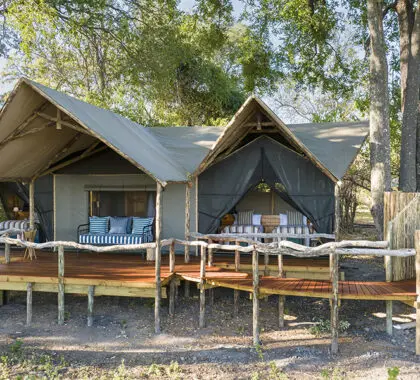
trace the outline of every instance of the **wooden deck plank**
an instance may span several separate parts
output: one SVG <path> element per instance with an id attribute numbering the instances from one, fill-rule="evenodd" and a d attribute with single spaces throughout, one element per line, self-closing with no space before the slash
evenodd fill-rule
<path id="1" fill-rule="evenodd" d="M 154 262 L 148 262 L 138 255 L 122 254 L 75 253 L 71 252 L 65 252 L 65 269 L 64 282 L 66 286 L 66 292 L 79 292 L 84 294 L 90 284 L 97 286 L 101 294 L 106 295 L 148 296 L 153 297 L 155 286 L 155 273 Z M 20 252 L 13 251 L 11 264 L 0 264 L 0 290 L 26 290 L 26 282 L 34 282 L 34 291 L 56 291 L 58 282 L 57 275 L 57 254 L 52 252 L 37 252 L 38 260 L 24 261 Z M 416 297 L 414 279 L 395 282 L 339 281 L 339 299 L 390 300 L 400 300 L 407 303 L 412 304 Z M 273 294 L 328 298 L 331 298 L 331 282 L 327 280 L 307 280 L 300 278 L 281 278 L 274 276 L 260 276 L 260 294 Z M 220 266 L 206 267 L 206 282 L 210 285 L 252 292 L 252 276 L 248 273 L 224 269 Z M 166 286 L 172 275 L 191 281 L 200 282 L 200 267 L 198 257 L 191 257 L 191 263 L 185 264 L 180 256 L 175 264 L 175 275 L 169 272 L 168 256 L 162 256 L 161 283 Z M 223 259 L 227 262 L 233 261 L 233 256 L 219 258 L 216 254 L 215 260 Z M 289 263 L 299 266 L 299 259 L 290 259 Z M 311 260 L 314 264 L 319 265 L 318 260 Z M 274 258 L 270 258 L 270 264 L 275 263 Z M 305 263 L 301 268 L 305 267 L 309 263 Z M 251 257 L 245 257 L 249 262 Z M 322 265 L 329 261 L 324 260 Z"/>

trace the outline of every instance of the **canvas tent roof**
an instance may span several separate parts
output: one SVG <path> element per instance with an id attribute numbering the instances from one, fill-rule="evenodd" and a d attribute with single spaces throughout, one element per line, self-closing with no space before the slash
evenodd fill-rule
<path id="1" fill-rule="evenodd" d="M 290 130 L 330 171 L 336 178 L 341 179 L 354 159 L 367 136 L 369 128 L 368 121 L 358 121 L 356 122 L 322 123 L 288 124 L 287 126 Z"/>
<path id="2" fill-rule="evenodd" d="M 285 124 L 260 98 L 252 95 L 246 101 L 223 130 L 211 151 L 210 150 L 200 166 L 201 171 L 207 168 L 214 160 L 222 152 L 229 146 L 228 152 L 233 153 L 235 145 L 239 146 L 239 142 L 253 127 L 247 126 L 251 116 L 256 113 L 262 113 L 273 122 L 278 131 L 285 136 L 289 143 L 308 157 L 312 162 L 332 179 L 337 180 L 341 179 L 354 159 L 367 136 L 369 129 L 368 121 L 325 123 Z"/>
<path id="3" fill-rule="evenodd" d="M 292 143 L 303 149 L 314 163 L 328 171 L 336 179 L 341 179 L 364 140 L 368 130 L 368 122 L 285 125 L 260 99 L 253 96 L 249 98 L 226 127 L 159 127 L 147 128 L 119 115 L 84 102 L 25 78 L 20 81 L 0 114 L 0 180 L 27 180 L 44 167 L 51 165 L 63 158 L 60 152 L 64 148 L 67 155 L 89 148 L 98 139 L 125 158 L 134 165 L 164 185 L 169 182 L 188 182 L 190 173 L 198 173 L 207 159 L 218 154 L 230 142 L 239 140 L 238 131 L 242 134 L 246 133 L 246 128 L 240 129 L 241 123 L 245 123 L 256 107 L 262 108 Z M 78 124 L 87 134 L 78 134 L 77 130 L 66 128 L 58 130 L 51 124 L 52 128 L 45 128 L 45 121 L 35 116 L 41 111 L 55 117 L 56 107 Z"/>
<path id="4" fill-rule="evenodd" d="M 147 172 L 157 179 L 163 181 L 186 181 L 185 170 L 171 158 L 165 148 L 162 147 L 152 134 L 148 133 L 147 129 L 141 127 L 136 123 L 122 116 L 107 110 L 102 109 L 77 99 L 34 82 L 27 80 L 30 84 L 38 89 L 67 113 L 82 125 L 85 126 L 101 139 L 105 140 L 122 153 L 125 157 L 141 167 Z"/>
<path id="5" fill-rule="evenodd" d="M 194 173 L 206 155 L 212 148 L 224 129 L 221 127 L 152 127 L 148 129 L 170 153 L 173 158 L 186 169 L 188 173 Z"/>

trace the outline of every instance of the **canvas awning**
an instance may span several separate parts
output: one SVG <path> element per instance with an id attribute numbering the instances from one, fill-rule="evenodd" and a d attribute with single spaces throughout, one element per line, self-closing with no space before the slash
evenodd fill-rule
<path id="1" fill-rule="evenodd" d="M 98 140 L 108 146 L 143 171 L 164 185 L 169 182 L 187 182 L 186 170 L 179 165 L 172 159 L 167 151 L 147 129 L 125 118 L 110 111 L 99 108 L 34 82 L 23 78 L 18 84 L 9 100 L 6 104 L 0 116 L 0 180 L 28 180 L 41 170 L 64 158 L 59 154 L 68 146 L 65 155 L 69 156 L 73 153 L 87 149 Z M 62 129 L 56 129 L 56 123 L 48 122 L 48 118 L 55 121 L 57 108 L 68 118 L 62 123 Z M 70 122 L 74 123 L 74 128 L 69 127 Z"/>
<path id="2" fill-rule="evenodd" d="M 357 153 L 367 134 L 368 122 L 285 125 L 261 99 L 251 95 L 226 127 L 174 127 L 148 128 L 110 111 L 96 107 L 65 94 L 24 78 L 19 82 L 0 113 L 0 181 L 26 181 L 44 174 L 49 174 L 64 160 L 75 155 L 84 158 L 109 148 L 116 152 L 140 170 L 165 186 L 168 182 L 191 182 L 191 176 L 202 172 L 222 157 L 234 152 L 238 143 L 248 134 L 247 121 L 256 110 L 262 110 L 295 149 L 308 157 L 315 166 L 335 181 L 342 177 Z"/>

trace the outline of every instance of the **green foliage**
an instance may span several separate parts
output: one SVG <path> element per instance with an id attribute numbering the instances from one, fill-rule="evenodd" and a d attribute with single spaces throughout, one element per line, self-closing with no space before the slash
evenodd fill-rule
<path id="1" fill-rule="evenodd" d="M 121 362 L 121 363 L 115 371 L 113 371 L 112 378 L 114 380 L 125 380 L 129 378 L 125 365 L 125 362 L 123 358 Z"/>
<path id="2" fill-rule="evenodd" d="M 310 327 L 309 330 L 310 333 L 318 337 L 322 335 L 323 334 L 331 332 L 331 325 L 330 320 L 318 319 L 317 318 L 316 323 L 316 324 Z M 340 320 L 339 323 L 338 329 L 341 333 L 346 331 L 350 327 L 350 323 L 349 322 L 344 320 Z"/>
<path id="3" fill-rule="evenodd" d="M 18 338 L 11 344 L 9 348 L 10 352 L 14 355 L 20 355 L 22 352 L 23 341 L 22 340 Z"/>
<path id="4" fill-rule="evenodd" d="M 246 25 L 235 23 L 231 1 L 197 1 L 190 13 L 179 10 L 177 1 L 90 0 L 86 1 L 40 0 L 10 0 L 7 6 L 7 21 L 9 26 L 19 38 L 19 46 L 10 57 L 7 72 L 8 78 L 12 79 L 23 74 L 46 85 L 65 91 L 93 104 L 114 110 L 141 123 L 149 125 L 165 125 L 224 124 L 240 106 L 249 91 L 264 91 L 274 83 L 276 72 L 273 63 L 273 54 L 269 44 Z"/>
<path id="5" fill-rule="evenodd" d="M 261 345 L 260 344 L 256 344 L 255 346 L 254 344 L 254 348 L 257 355 L 259 359 L 259 360 L 264 361 L 264 353 Z"/>
<path id="6" fill-rule="evenodd" d="M 276 362 L 271 361 L 269 364 L 270 369 L 269 378 L 269 379 L 276 380 L 287 380 L 288 378 L 288 376 L 279 369 L 275 363 Z"/>
<path id="7" fill-rule="evenodd" d="M 400 371 L 399 367 L 392 367 L 387 369 L 388 376 L 388 380 L 397 380 L 400 373 Z"/>
<path id="8" fill-rule="evenodd" d="M 282 75 L 295 81 L 299 86 L 313 89 L 317 87 L 321 88 L 323 92 L 330 92 L 342 95 L 353 93 L 354 84 L 360 77 L 360 70 L 363 63 L 357 56 L 356 52 L 348 42 L 340 40 L 346 21 L 343 12 L 339 11 L 339 2 L 335 0 L 325 1 L 318 1 L 282 0 L 278 1 L 256 0 L 249 0 L 245 16 L 251 23 L 252 28 L 260 35 L 273 36 L 278 45 L 275 51 L 275 60 Z"/>
<path id="9" fill-rule="evenodd" d="M 333 369 L 329 369 L 325 368 L 321 371 L 321 376 L 323 379 L 334 380 L 339 380 L 344 379 L 344 376 L 341 375 L 341 371 L 342 372 L 339 367 L 334 367 Z"/>

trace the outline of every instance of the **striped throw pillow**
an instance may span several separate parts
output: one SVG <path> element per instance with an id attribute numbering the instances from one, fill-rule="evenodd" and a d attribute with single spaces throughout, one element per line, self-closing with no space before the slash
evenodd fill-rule
<path id="1" fill-rule="evenodd" d="M 288 226 L 289 225 L 302 225 L 303 223 L 303 215 L 298 211 L 287 211 Z"/>
<path id="2" fill-rule="evenodd" d="M 238 225 L 252 225 L 253 214 L 253 210 L 248 210 L 250 211 L 242 211 L 238 212 Z"/>
<path id="3" fill-rule="evenodd" d="M 132 234 L 135 235 L 139 235 L 143 234 L 144 230 L 144 227 L 148 226 L 153 224 L 154 218 L 154 217 L 143 218 L 139 217 L 133 217 Z"/>
<path id="4" fill-rule="evenodd" d="M 90 217 L 89 220 L 89 233 L 96 234 L 105 234 L 109 231 L 108 230 L 109 217 Z"/>

